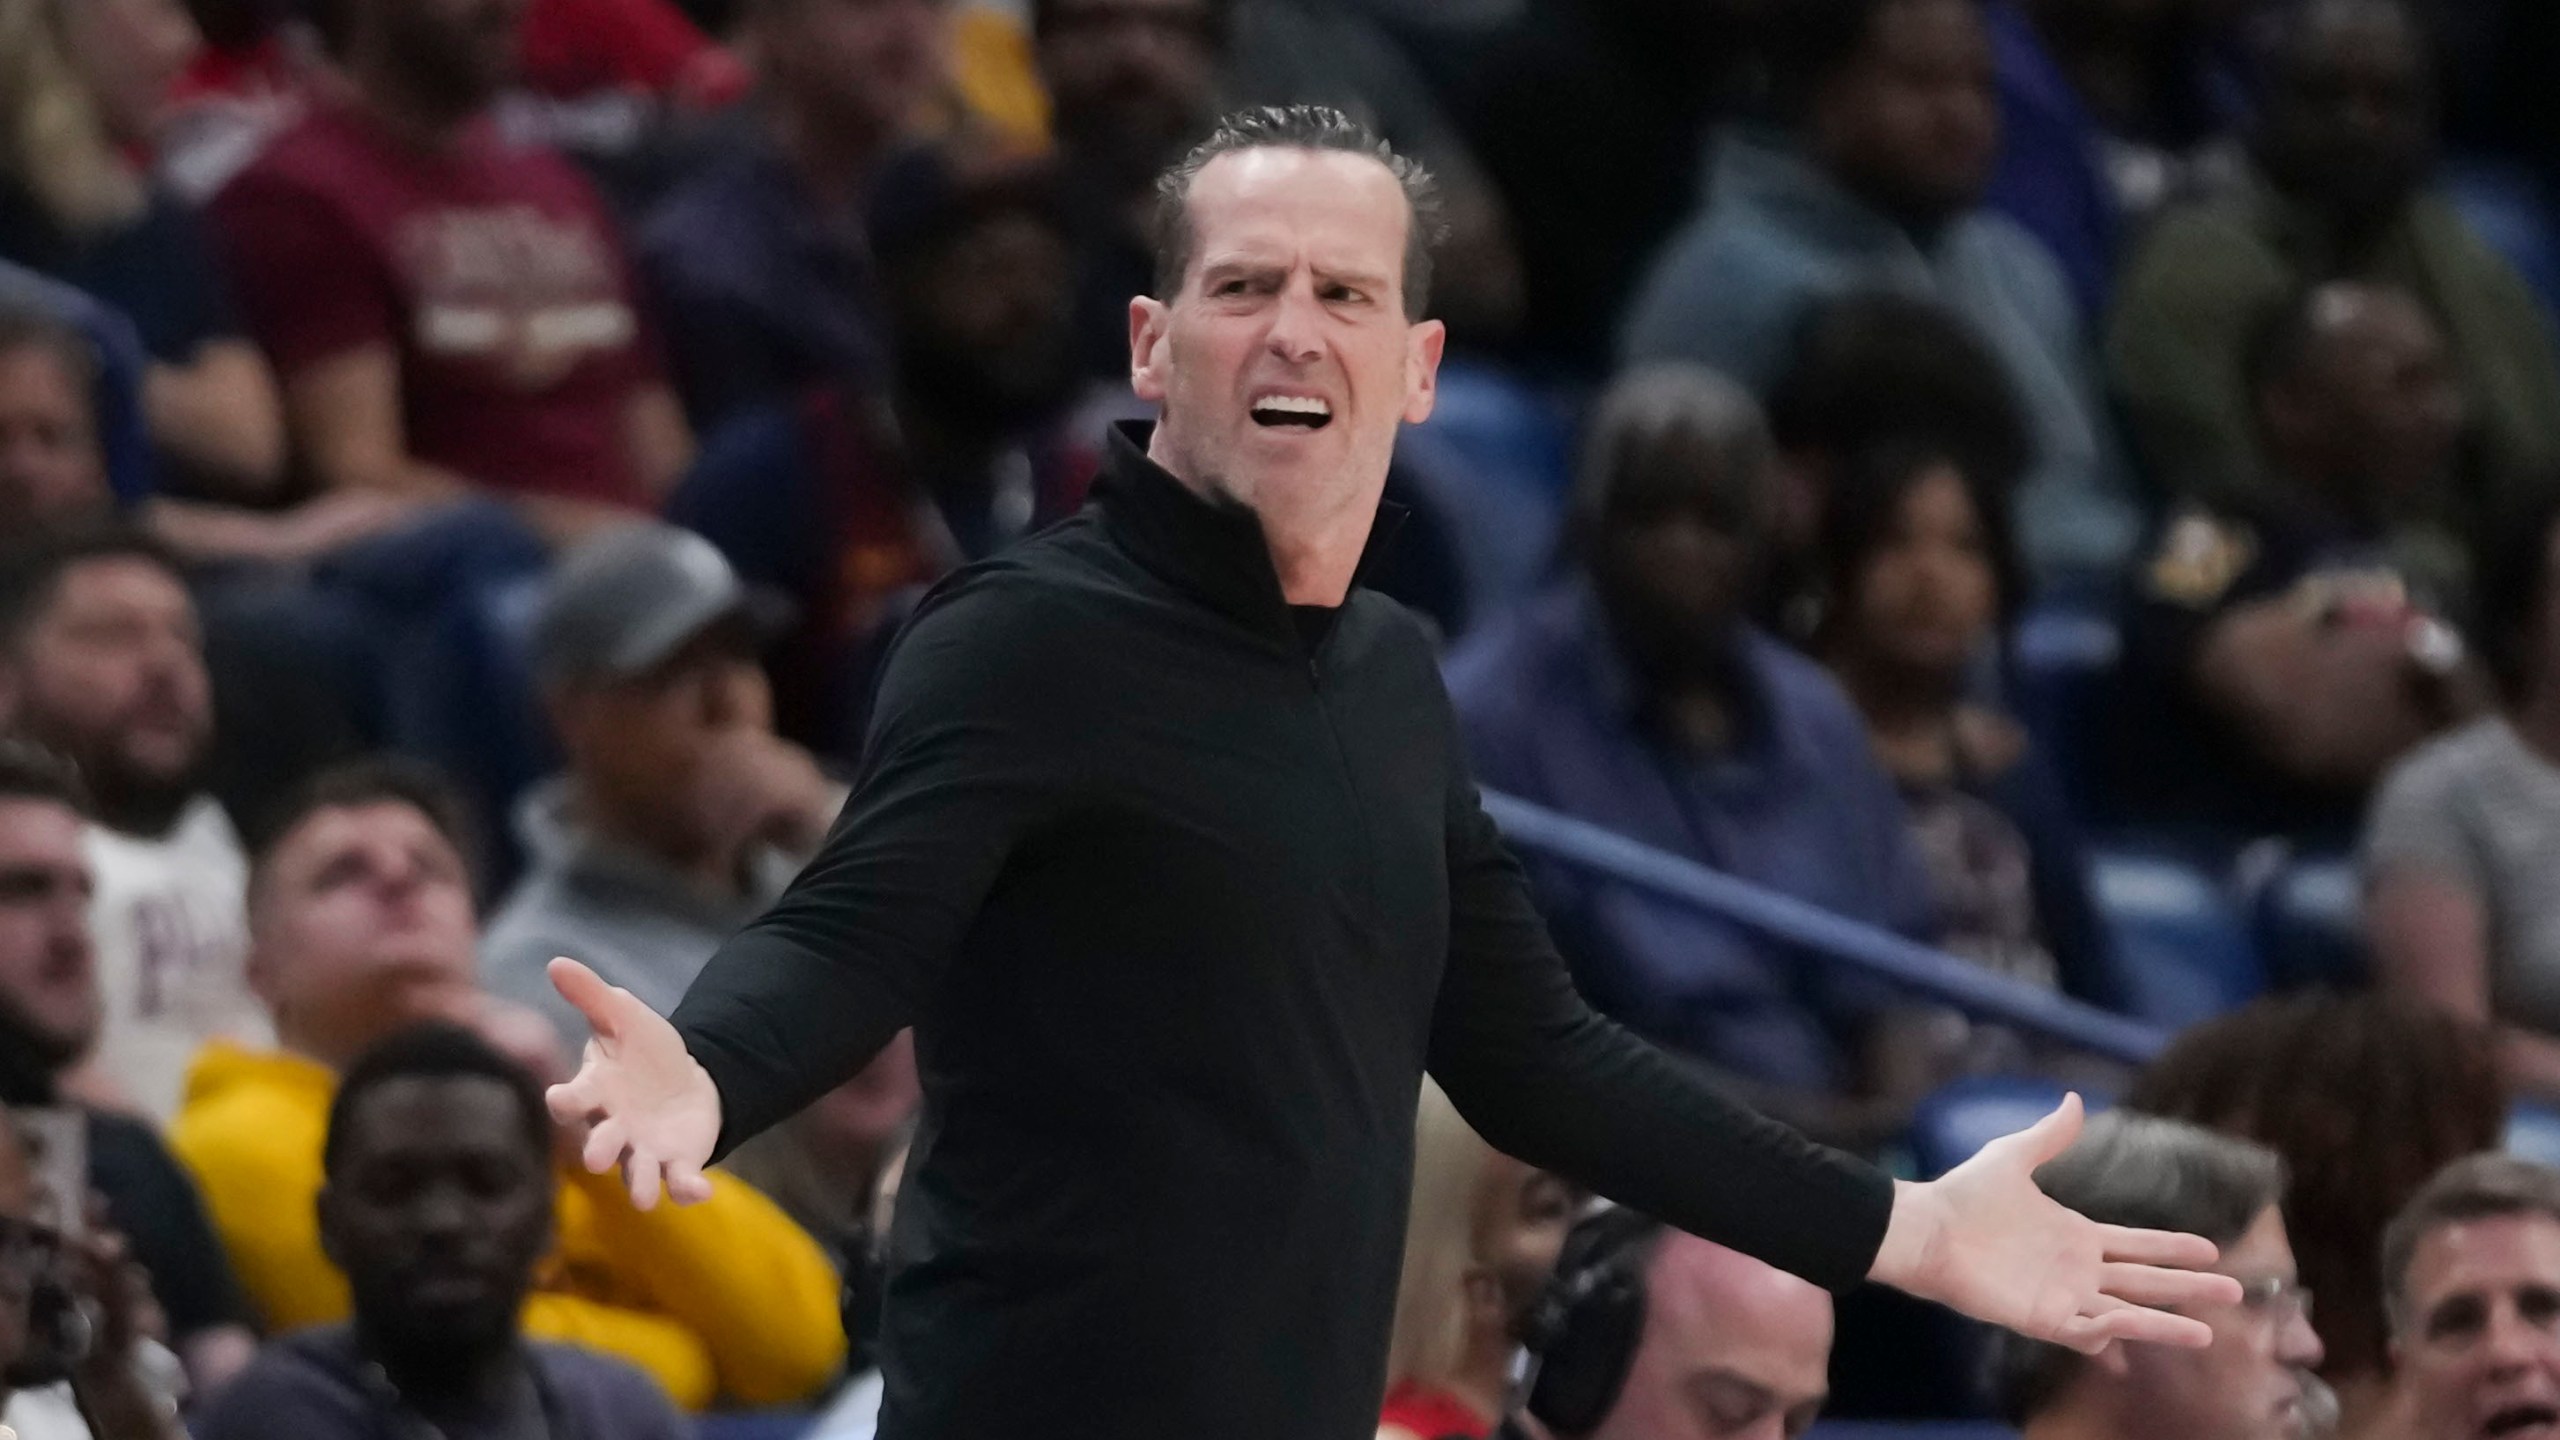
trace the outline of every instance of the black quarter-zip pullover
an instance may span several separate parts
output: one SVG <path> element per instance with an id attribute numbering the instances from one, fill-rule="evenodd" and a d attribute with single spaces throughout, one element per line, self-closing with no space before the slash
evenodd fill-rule
<path id="1" fill-rule="evenodd" d="M 853 1074 L 901 1027 L 915 1024 L 927 1102 L 892 1227 L 883 1440 L 1364 1440 L 1375 1431 L 1401 1251 L 1419 1079 L 1427 1068 L 1496 1148 L 1837 1290 L 1871 1266 L 1892 1202 L 1887 1178 L 1728 1102 L 1685 1068 L 1594 1015 L 1578 996 L 1470 782 L 1426 630 L 1395 602 L 1359 587 L 1330 618 L 1291 611 L 1252 513 L 1202 499 L 1147 460 L 1136 428 L 1116 433 L 1095 503 L 1076 518 L 943 582 L 913 618 L 887 662 L 859 784 L 822 851 L 770 912 L 721 950 L 676 1012 L 677 1027 L 722 1094 L 725 1150 Z"/>

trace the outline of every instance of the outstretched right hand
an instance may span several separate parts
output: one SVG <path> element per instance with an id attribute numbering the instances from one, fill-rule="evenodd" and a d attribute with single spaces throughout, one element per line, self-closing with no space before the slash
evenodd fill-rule
<path id="1" fill-rule="evenodd" d="M 550 1111 L 561 1124 L 588 1127 L 581 1157 L 589 1170 L 599 1174 L 620 1163 L 635 1207 L 652 1209 L 662 1189 L 682 1205 L 708 1199 L 712 1188 L 703 1173 L 721 1129 L 720 1096 L 708 1073 L 694 1060 L 672 1025 L 627 991 L 610 985 L 575 959 L 554 958 L 547 972 L 558 992 L 585 1016 L 593 1032 L 576 1075 L 546 1092 Z"/>

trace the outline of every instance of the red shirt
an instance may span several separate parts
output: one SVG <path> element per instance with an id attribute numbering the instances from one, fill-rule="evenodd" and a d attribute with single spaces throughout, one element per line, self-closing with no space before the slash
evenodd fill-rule
<path id="1" fill-rule="evenodd" d="M 626 402 L 662 375 L 640 313 L 631 271 L 606 209 L 581 174 L 549 150 L 509 143 L 483 118 L 439 151 L 412 147 L 350 104 L 319 102 L 217 196 L 210 211 L 247 324 L 288 382 L 307 368 L 366 344 L 389 344 L 397 354 L 408 452 L 499 490 L 638 504 L 646 500 L 621 438 Z"/>
<path id="2" fill-rule="evenodd" d="M 1385 1398 L 1380 1419 L 1381 1426 L 1398 1426 L 1426 1440 L 1439 1440 L 1449 1436 L 1487 1437 L 1495 1423 L 1447 1392 L 1404 1382 L 1393 1387 Z"/>

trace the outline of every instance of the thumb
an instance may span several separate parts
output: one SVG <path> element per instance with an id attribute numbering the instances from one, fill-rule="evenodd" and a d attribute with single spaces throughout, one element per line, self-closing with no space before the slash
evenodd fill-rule
<path id="1" fill-rule="evenodd" d="M 2084 1107 L 2078 1092 L 2070 1092 L 2056 1108 L 2033 1126 L 2017 1135 L 2027 1168 L 2031 1171 L 2067 1151 L 2082 1133 L 2085 1115 Z"/>
<path id="2" fill-rule="evenodd" d="M 619 1039 L 619 1026 L 613 1012 L 616 991 L 590 968 L 569 957 L 555 957 L 547 967 L 548 976 L 557 991 L 585 1017 L 597 1036 L 606 1039 Z"/>

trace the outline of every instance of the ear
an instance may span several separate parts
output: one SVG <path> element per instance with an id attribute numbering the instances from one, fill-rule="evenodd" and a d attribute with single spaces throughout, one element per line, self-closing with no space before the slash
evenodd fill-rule
<path id="1" fill-rule="evenodd" d="M 1140 295 L 1131 299 L 1129 311 L 1132 389 L 1139 399 L 1160 406 L 1166 397 L 1169 377 L 1169 359 L 1164 353 L 1169 328 L 1170 310 L 1165 303 L 1149 296 Z"/>
<path id="2" fill-rule="evenodd" d="M 1436 404 L 1436 375 L 1445 348 L 1446 326 L 1438 320 L 1427 320 L 1410 326 L 1408 337 L 1407 368 L 1407 392 L 1401 418 L 1408 424 L 1418 424 L 1428 419 Z"/>

